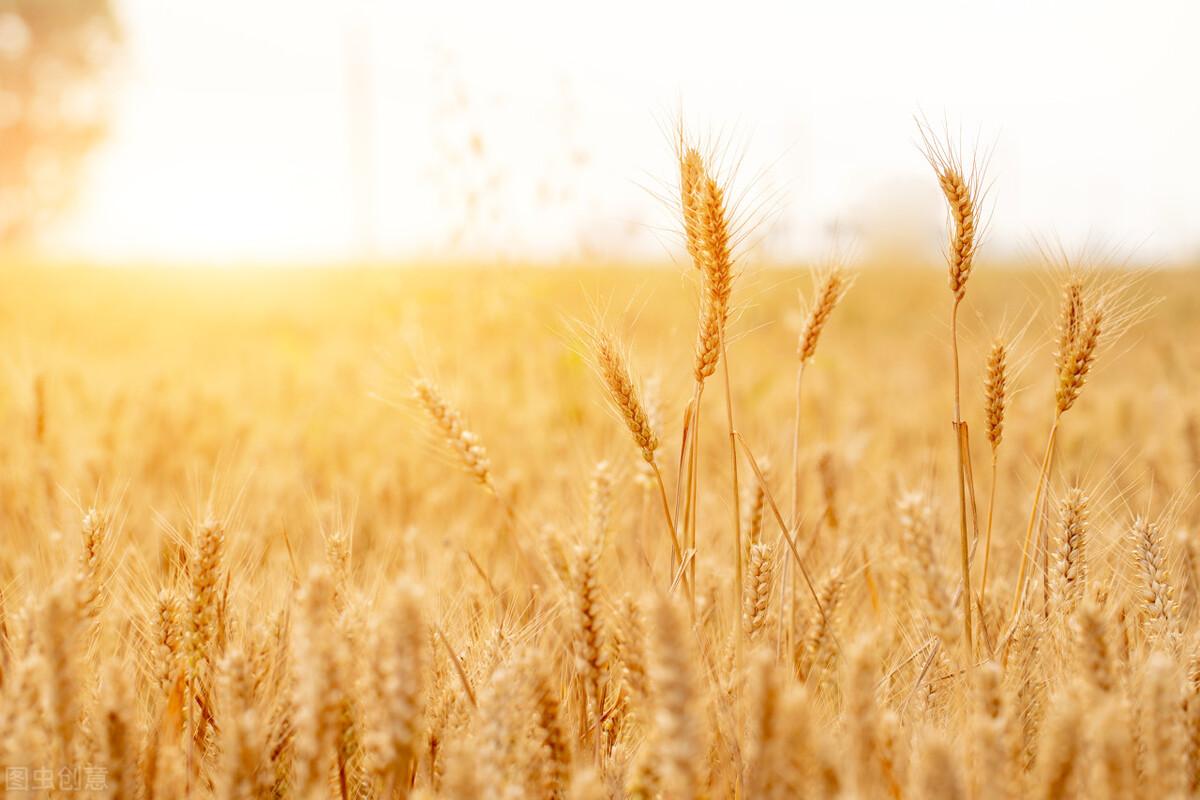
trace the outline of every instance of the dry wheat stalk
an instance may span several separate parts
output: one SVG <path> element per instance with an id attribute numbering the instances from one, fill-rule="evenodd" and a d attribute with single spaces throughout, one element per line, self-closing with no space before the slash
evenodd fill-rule
<path id="1" fill-rule="evenodd" d="M 735 533 L 735 595 L 741 597 L 743 573 L 741 543 L 740 494 L 731 384 L 727 356 L 727 332 L 734 276 L 734 223 L 727 203 L 726 188 L 720 184 L 707 164 L 703 169 L 693 192 L 695 206 L 701 273 L 700 310 L 693 375 L 695 381 L 690 409 L 691 419 L 685 430 L 683 448 L 686 477 L 677 488 L 674 519 L 681 533 L 682 546 L 696 551 L 695 517 L 698 491 L 697 484 L 701 399 L 706 379 L 714 374 L 718 360 L 723 361 L 725 402 L 730 453 L 732 493 L 732 522 Z M 695 614 L 696 560 L 694 556 L 689 568 L 691 612 Z M 734 611 L 735 624 L 740 626 L 741 616 Z M 681 147 L 680 157 L 686 159 L 687 151 Z M 680 512 L 680 496 L 687 497 Z M 685 230 L 689 223 L 685 217 Z"/>
<path id="2" fill-rule="evenodd" d="M 672 515 L 664 481 L 656 459 L 659 442 L 658 435 L 644 406 L 635 382 L 631 375 L 622 351 L 610 334 L 597 330 L 593 335 L 596 364 L 607 389 L 611 401 L 630 431 L 645 463 L 651 468 L 658 488 L 664 516 L 671 540 L 674 565 L 683 564 L 683 554 L 676 518 Z"/>
<path id="3" fill-rule="evenodd" d="M 947 204 L 951 222 L 948 249 L 946 255 L 949 271 L 949 283 L 953 298 L 951 310 L 951 340 L 954 388 L 952 425 L 956 443 L 958 463 L 956 478 L 959 502 L 960 558 L 963 588 L 962 601 L 965 659 L 968 664 L 974 660 L 969 544 L 967 526 L 967 503 L 969 470 L 967 429 L 961 415 L 961 390 L 958 339 L 958 313 L 972 269 L 980 227 L 980 205 L 982 201 L 981 174 L 973 164 L 970 174 L 965 171 L 961 157 L 951 143 L 941 144 L 922 126 L 921 133 L 924 140 L 926 158 L 934 171 Z"/>

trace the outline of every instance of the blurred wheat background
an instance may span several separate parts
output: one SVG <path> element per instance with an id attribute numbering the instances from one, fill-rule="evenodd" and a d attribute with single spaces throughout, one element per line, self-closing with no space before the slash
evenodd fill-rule
<path id="1" fill-rule="evenodd" d="M 152 798 L 834 798 L 1192 797 L 1200 793 L 1200 512 L 1194 500 L 1200 465 L 1196 154 L 1200 115 L 1176 83 L 1194 71 L 1189 6 L 1164 2 L 1133 9 L 1016 13 L 985 4 L 948 23 L 936 2 L 908 12 L 753 4 L 728 24 L 651 8 L 639 29 L 616 9 L 589 30 L 561 9 L 395 8 L 380 4 L 0 0 L 0 420 L 0 763 L 6 796 Z M 870 13 L 896 36 L 864 31 L 866 49 L 811 87 L 813 63 L 848 48 L 855 14 Z M 969 76 L 946 64 L 944 35 L 983 30 Z M 630 49 L 605 77 L 587 65 L 616 42 Z M 697 53 L 724 41 L 733 62 Z"/>

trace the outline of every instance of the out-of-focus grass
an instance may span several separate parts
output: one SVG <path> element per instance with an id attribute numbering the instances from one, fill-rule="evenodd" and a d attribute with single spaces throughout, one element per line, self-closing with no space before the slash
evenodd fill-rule
<path id="1" fill-rule="evenodd" d="M 33 558 L 51 558 L 52 544 L 39 535 L 76 524 L 76 503 L 120 496 L 128 537 L 159 541 L 165 519 L 179 523 L 215 490 L 247 529 L 258 531 L 248 557 L 283 559 L 282 530 L 302 549 L 334 508 L 357 517 L 360 547 L 395 559 L 387 538 L 405 530 L 451 539 L 468 536 L 494 510 L 464 488 L 439 448 L 431 447 L 407 402 L 409 377 L 431 372 L 462 407 L 491 450 L 497 476 L 532 513 L 555 517 L 578 500 L 586 467 L 599 456 L 631 467 L 635 455 L 609 411 L 574 334 L 576 323 L 603 318 L 631 344 L 635 370 L 663 378 L 667 453 L 677 447 L 695 327 L 694 289 L 679 270 L 600 265 L 575 269 L 454 268 L 198 271 L 10 267 L 0 299 L 0 333 L 5 341 L 0 401 L 8 442 L 0 456 L 0 523 L 21 534 L 15 551 Z M 864 270 L 830 328 L 805 389 L 807 449 L 839 451 L 848 497 L 888 495 L 900 484 L 922 484 L 949 467 L 946 291 L 941 270 Z M 1066 472 L 1108 482 L 1130 506 L 1165 500 L 1191 481 L 1186 422 L 1193 409 L 1177 400 L 1194 396 L 1200 288 L 1193 273 L 1168 273 L 1142 278 L 1141 292 L 1162 302 L 1106 355 L 1064 438 Z M 983 358 L 996 320 L 1006 319 L 1009 332 L 1028 326 L 1017 352 L 1027 363 L 1009 421 L 1002 467 L 1020 486 L 1037 458 L 1049 416 L 1049 328 L 1058 301 L 1052 281 L 1035 270 L 989 270 L 981 267 L 965 317 L 963 365 L 968 420 L 979 420 Z M 809 289 L 805 272 L 751 268 L 739 286 L 730 355 L 741 429 L 762 453 L 786 459 L 798 289 Z M 998 528 L 1013 526 L 1026 498 L 1009 496 L 999 509 Z M 708 436 L 706 456 L 720 469 L 719 436 Z M 0 580 L 15 576 L 11 557 Z"/>

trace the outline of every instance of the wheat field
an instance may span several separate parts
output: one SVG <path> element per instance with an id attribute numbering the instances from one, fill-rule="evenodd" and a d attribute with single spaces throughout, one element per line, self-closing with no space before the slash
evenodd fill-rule
<path id="1" fill-rule="evenodd" d="M 767 265 L 742 251 L 726 188 L 698 151 L 681 149 L 677 263 L 481 268 L 189 271 L 10 266 L 0 298 L 2 447 L 0 451 L 0 751 L 8 796 L 295 798 L 851 798 L 1186 797 L 1200 792 L 1200 660 L 1195 483 L 1200 464 L 1194 272 L 1109 271 L 1087 260 L 993 264 L 977 236 L 979 188 L 950 152 L 930 151 L 950 212 L 946 263 L 919 268 Z"/>

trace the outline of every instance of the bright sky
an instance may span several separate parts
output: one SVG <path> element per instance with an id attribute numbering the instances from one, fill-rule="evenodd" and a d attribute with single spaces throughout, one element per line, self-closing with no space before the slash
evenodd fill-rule
<path id="1" fill-rule="evenodd" d="M 767 241 L 777 254 L 806 257 L 829 250 L 833 226 L 853 239 L 890 222 L 934 236 L 942 218 L 933 181 L 916 147 L 912 114 L 922 112 L 938 126 L 945 120 L 994 150 L 991 240 L 998 252 L 1027 246 L 1035 236 L 1124 247 L 1154 261 L 1200 257 L 1200 105 L 1193 85 L 1200 72 L 1200 4 L 1190 0 L 1031 2 L 690 2 L 513 0 L 507 2 L 318 0 L 122 0 L 129 50 L 111 136 L 96 157 L 78 208 L 48 239 L 56 251 L 110 260 L 235 263 L 443 255 L 569 257 L 585 252 L 661 256 L 670 213 L 650 194 L 674 173 L 665 127 L 682 101 L 687 117 L 708 133 L 727 133 L 745 155 L 742 178 L 767 170 L 752 188 L 773 213 Z"/>

